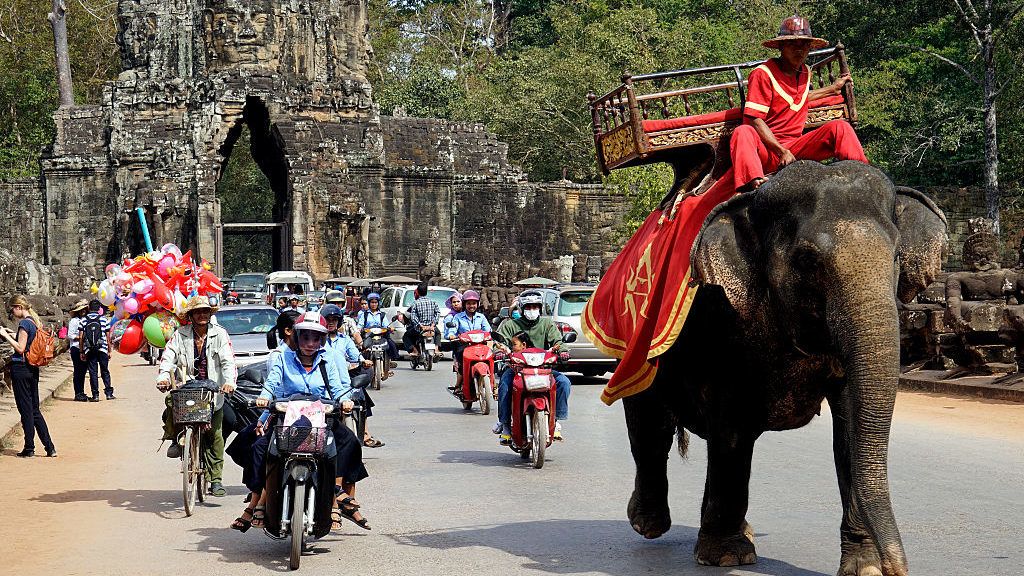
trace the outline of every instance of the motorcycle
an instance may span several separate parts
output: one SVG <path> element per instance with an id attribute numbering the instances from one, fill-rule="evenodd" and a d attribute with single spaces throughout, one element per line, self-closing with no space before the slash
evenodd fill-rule
<path id="1" fill-rule="evenodd" d="M 328 460 L 336 454 L 334 438 L 330 431 L 331 425 L 329 421 L 322 427 L 277 424 L 273 429 L 274 436 L 270 446 L 270 453 L 279 457 L 282 463 L 273 478 L 268 478 L 268 485 L 279 487 L 269 493 L 266 503 L 265 533 L 273 539 L 281 540 L 290 539 L 289 567 L 293 570 L 298 569 L 302 553 L 307 547 L 307 538 L 320 538 L 327 535 L 332 527 L 331 514 L 334 504 L 335 469 Z M 291 405 L 298 402 L 307 407 L 320 401 L 320 397 L 298 394 L 286 399 L 276 399 L 269 405 L 281 421 Z M 322 404 L 325 419 L 337 418 L 341 411 L 335 404 Z"/>
<path id="2" fill-rule="evenodd" d="M 367 334 L 364 340 L 364 351 L 373 362 L 374 372 L 371 384 L 371 388 L 375 390 L 380 390 L 382 380 L 386 379 L 386 375 L 389 370 L 389 360 L 387 357 L 387 340 L 390 336 L 390 330 L 386 328 L 375 327 L 364 330 Z"/>
<path id="3" fill-rule="evenodd" d="M 410 366 L 414 371 L 418 366 L 422 365 L 426 371 L 431 371 L 437 350 L 437 344 L 435 338 L 436 325 L 420 325 L 420 330 L 417 334 L 416 341 L 416 347 L 420 352 L 418 356 L 410 355 Z"/>
<path id="4" fill-rule="evenodd" d="M 491 333 L 480 330 L 475 330 L 462 333 L 458 338 L 460 342 L 467 344 L 462 354 L 462 363 L 461 367 L 462 381 L 461 387 L 457 386 L 451 389 L 453 395 L 462 402 L 464 409 L 469 410 L 475 402 L 479 401 L 480 413 L 486 415 L 490 413 L 490 404 L 492 393 L 496 388 L 494 377 L 494 353 L 486 343 L 491 340 Z M 460 368 L 457 363 L 453 367 L 453 371 L 458 372 Z"/>
<path id="5" fill-rule="evenodd" d="M 553 365 L 566 363 L 570 357 L 568 352 L 557 352 L 536 348 L 529 348 L 515 353 L 499 353 L 498 357 L 507 364 L 507 368 L 514 371 L 511 406 L 511 439 L 510 448 L 524 459 L 529 459 L 535 469 L 543 468 L 546 448 L 551 445 L 555 428 L 556 383 L 553 372 Z M 576 340 L 576 333 L 568 333 L 563 338 L 563 342 L 570 343 Z"/>

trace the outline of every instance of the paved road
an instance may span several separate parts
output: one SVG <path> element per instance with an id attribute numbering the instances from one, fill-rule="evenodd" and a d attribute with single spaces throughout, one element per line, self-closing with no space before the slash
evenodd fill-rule
<path id="1" fill-rule="evenodd" d="M 831 435 L 828 413 L 801 431 L 765 435 L 757 445 L 749 518 L 758 533 L 759 564 L 739 570 L 700 568 L 692 560 L 705 463 L 703 442 L 694 441 L 689 461 L 671 457 L 673 529 L 659 540 L 645 541 L 630 530 L 623 513 L 633 480 L 621 407 L 606 408 L 597 400 L 602 379 L 575 382 L 565 443 L 553 445 L 543 470 L 528 469 L 488 431 L 494 418 L 465 412 L 443 389 L 451 375 L 447 361 L 430 374 L 404 369 L 374 396 L 379 408 L 370 425 L 388 446 L 365 452 L 372 477 L 360 485 L 359 497 L 375 530 L 366 533 L 352 526 L 313 544 L 313 553 L 303 558 L 302 572 L 365 574 L 459 574 L 742 575 L 813 576 L 834 574 L 838 561 L 839 504 L 830 450 Z M 253 530 L 243 535 L 225 528 L 242 508 L 240 486 L 184 519 L 176 463 L 156 452 L 161 398 L 151 385 L 154 367 L 113 366 L 119 400 L 95 405 L 60 401 L 46 414 L 61 452 L 59 460 L 0 458 L 2 570 L 4 574 L 249 574 L 255 570 L 286 571 L 286 545 Z M 1024 407 L 901 393 L 894 428 L 891 468 L 895 504 L 914 575 L 1008 575 L 1021 573 L 1020 521 L 1024 516 Z M 239 482 L 239 469 L 228 467 L 227 484 Z"/>

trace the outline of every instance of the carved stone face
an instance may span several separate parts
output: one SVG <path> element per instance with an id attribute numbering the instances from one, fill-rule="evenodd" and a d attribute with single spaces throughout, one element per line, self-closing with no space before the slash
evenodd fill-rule
<path id="1" fill-rule="evenodd" d="M 221 60 L 222 64 L 242 65 L 249 64 L 258 64 L 269 60 L 269 48 L 272 44 L 275 29 L 273 9 L 270 2 L 265 0 L 229 0 L 225 2 L 210 2 L 205 19 L 207 48 L 212 57 Z"/>

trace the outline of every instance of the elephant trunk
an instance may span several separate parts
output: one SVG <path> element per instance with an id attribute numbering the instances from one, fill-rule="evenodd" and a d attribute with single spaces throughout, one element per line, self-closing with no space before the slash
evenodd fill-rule
<path id="1" fill-rule="evenodd" d="M 837 470 L 842 488 L 845 477 L 847 486 L 845 524 L 855 532 L 865 532 L 876 542 L 885 574 L 905 574 L 907 562 L 891 505 L 887 472 L 887 459 L 890 430 L 899 377 L 899 331 L 895 297 L 895 256 L 892 244 L 883 234 L 866 227 L 848 226 L 845 234 L 839 233 L 830 267 L 836 276 L 835 290 L 827 298 L 827 317 L 844 364 L 846 380 L 844 389 L 838 394 L 839 406 L 833 407 L 833 418 L 843 418 L 835 427 L 836 434 L 844 435 L 836 441 Z"/>

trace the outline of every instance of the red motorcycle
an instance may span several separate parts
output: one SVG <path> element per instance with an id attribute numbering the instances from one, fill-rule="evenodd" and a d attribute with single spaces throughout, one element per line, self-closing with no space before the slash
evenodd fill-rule
<path id="1" fill-rule="evenodd" d="M 492 391 L 496 389 L 494 377 L 494 354 L 487 342 L 491 341 L 491 333 L 480 330 L 475 330 L 462 333 L 458 338 L 462 342 L 468 344 L 462 354 L 462 383 L 461 387 L 456 386 L 452 391 L 453 395 L 462 402 L 464 409 L 470 410 L 474 402 L 479 401 L 481 414 L 489 414 Z M 455 363 L 452 370 L 458 372 L 459 366 Z"/>
<path id="2" fill-rule="evenodd" d="M 509 354 L 503 358 L 509 369 L 514 371 L 511 406 L 511 449 L 519 454 L 524 459 L 530 459 L 533 467 L 538 469 L 543 467 L 546 448 L 551 445 L 555 428 L 556 385 L 552 366 L 568 361 L 568 352 L 557 353 L 539 348 L 528 348 L 519 352 Z M 576 339 L 572 337 L 564 340 L 568 342 Z"/>

